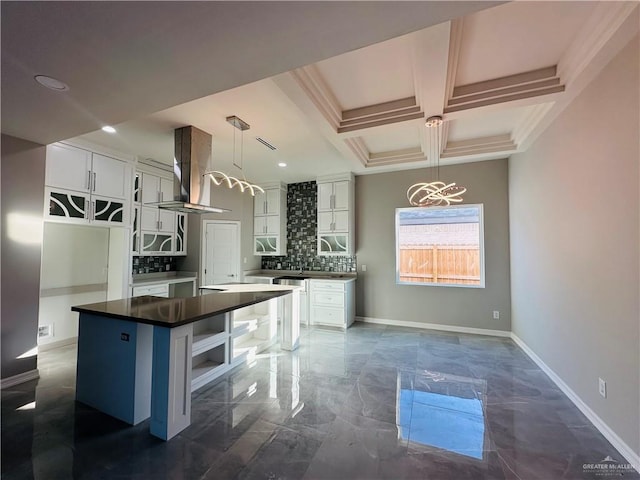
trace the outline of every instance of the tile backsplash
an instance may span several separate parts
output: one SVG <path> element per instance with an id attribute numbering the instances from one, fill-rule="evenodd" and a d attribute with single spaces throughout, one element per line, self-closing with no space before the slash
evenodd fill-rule
<path id="1" fill-rule="evenodd" d="M 262 269 L 273 269 L 296 270 L 302 268 L 308 271 L 323 271 L 356 272 L 356 256 L 317 256 L 317 185 L 315 181 L 305 182 L 287 185 L 287 256 L 262 256 Z"/>
<path id="2" fill-rule="evenodd" d="M 132 270 L 132 274 L 157 273 L 161 272 L 174 271 L 176 270 L 176 265 L 175 258 L 170 256 L 134 256 L 133 259 Z"/>

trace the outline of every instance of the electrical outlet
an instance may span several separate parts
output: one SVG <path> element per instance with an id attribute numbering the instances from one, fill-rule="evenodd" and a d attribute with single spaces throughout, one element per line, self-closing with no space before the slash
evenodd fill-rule
<path id="1" fill-rule="evenodd" d="M 606 388 L 606 382 L 601 378 L 597 379 L 599 380 L 598 387 L 599 385 L 599 392 L 602 397 L 605 398 L 607 397 Z"/>
<path id="2" fill-rule="evenodd" d="M 366 264 L 362 264 L 361 267 L 361 271 L 366 272 L 367 270 L 367 266 Z"/>
<path id="3" fill-rule="evenodd" d="M 498 319 L 500 318 L 500 314 L 499 311 L 493 311 L 493 319 L 497 320 Z"/>

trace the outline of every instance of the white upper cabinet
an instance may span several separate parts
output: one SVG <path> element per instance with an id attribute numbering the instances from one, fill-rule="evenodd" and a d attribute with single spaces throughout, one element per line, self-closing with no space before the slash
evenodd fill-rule
<path id="1" fill-rule="evenodd" d="M 273 188 L 271 189 L 265 189 L 265 193 L 257 192 L 254 198 L 254 216 L 271 215 L 280 215 L 281 199 L 281 193 L 280 189 Z M 286 202 L 286 195 L 285 197 L 285 204 Z"/>
<path id="2" fill-rule="evenodd" d="M 140 224 L 142 230 L 160 232 L 173 233 L 175 229 L 175 218 L 176 212 L 168 210 L 160 209 L 154 206 L 144 206 L 143 204 L 141 214 L 141 220 Z"/>
<path id="3" fill-rule="evenodd" d="M 53 144 L 47 146 L 46 159 L 47 164 L 45 181 L 46 185 L 80 192 L 89 192 L 91 185 L 91 152 L 63 144 Z"/>
<path id="4" fill-rule="evenodd" d="M 130 189 L 132 178 L 132 166 L 127 162 L 66 144 L 58 143 L 47 146 L 45 185 L 45 220 L 69 223 L 94 223 L 109 226 L 127 226 L 129 222 Z"/>
<path id="5" fill-rule="evenodd" d="M 354 179 L 352 173 L 328 177 L 317 178 L 318 201 L 317 215 L 318 231 L 318 255 L 350 255 L 354 253 Z"/>
<path id="6" fill-rule="evenodd" d="M 287 220 L 286 209 L 286 185 L 279 183 L 275 183 L 260 186 L 265 189 L 264 193 L 256 193 L 254 200 L 254 255 L 282 255 L 286 254 L 286 224 Z"/>
<path id="7" fill-rule="evenodd" d="M 142 194 L 141 196 L 143 204 L 150 203 L 155 203 L 169 201 L 173 200 L 173 182 L 172 180 L 148 173 L 144 172 L 142 174 Z"/>
<path id="8" fill-rule="evenodd" d="M 346 181 L 324 182 L 318 181 L 318 211 L 349 210 L 351 190 L 352 188 L 350 181 Z"/>
<path id="9" fill-rule="evenodd" d="M 139 213 L 136 231 L 133 236 L 135 240 L 132 244 L 132 249 L 135 255 L 187 255 L 186 237 L 187 233 L 187 215 L 173 211 L 159 208 L 156 203 L 169 201 L 173 200 L 173 181 L 170 177 L 172 172 L 152 173 L 145 171 L 138 171 L 135 175 L 133 194 L 137 202 L 142 204 L 134 208 Z M 145 164 L 140 166 L 145 169 Z"/>
<path id="10" fill-rule="evenodd" d="M 125 198 L 127 194 L 125 182 L 123 180 L 126 174 L 126 169 L 130 167 L 124 162 L 108 157 L 94 153 L 92 159 L 92 192 L 93 194 L 115 198 Z"/>

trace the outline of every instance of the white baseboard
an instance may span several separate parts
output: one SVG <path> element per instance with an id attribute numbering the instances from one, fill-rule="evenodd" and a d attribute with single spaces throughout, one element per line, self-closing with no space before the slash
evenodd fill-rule
<path id="1" fill-rule="evenodd" d="M 39 353 L 69 345 L 77 344 L 77 337 L 72 337 L 58 341 L 38 345 L 38 351 Z"/>
<path id="2" fill-rule="evenodd" d="M 635 452 L 583 401 L 553 370 L 521 339 L 516 334 L 512 332 L 511 337 L 514 342 L 540 367 L 561 390 L 591 422 L 602 434 L 637 471 L 640 471 L 640 455 Z"/>
<path id="3" fill-rule="evenodd" d="M 34 369 L 29 371 L 9 377 L 2 379 L 0 383 L 0 388 L 2 389 L 11 387 L 32 380 L 39 378 L 39 374 L 38 369 Z"/>
<path id="4" fill-rule="evenodd" d="M 496 330 L 448 325 L 396 320 L 356 316 L 356 321 L 367 323 L 386 325 L 406 327 L 461 333 L 475 334 L 493 336 L 505 337 L 509 338 L 511 335 L 511 331 Z"/>

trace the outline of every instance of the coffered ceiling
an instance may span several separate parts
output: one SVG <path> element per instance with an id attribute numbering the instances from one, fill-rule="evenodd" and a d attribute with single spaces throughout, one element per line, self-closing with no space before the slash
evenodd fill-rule
<path id="1" fill-rule="evenodd" d="M 439 155 L 441 165 L 507 157 L 512 153 L 526 149 L 579 92 L 638 31 L 638 8 L 636 2 L 584 2 L 512 2 L 465 13 L 407 33 L 346 51 L 236 88 L 227 89 L 154 113 L 118 123 L 116 136 L 97 131 L 73 138 L 77 141 L 94 143 L 141 158 L 150 158 L 170 164 L 173 158 L 173 128 L 191 124 L 213 134 L 213 163 L 218 169 L 234 169 L 233 163 L 242 163 L 244 174 L 253 181 L 304 181 L 320 175 L 348 171 L 363 174 L 430 166 Z M 431 115 L 443 115 L 445 122 L 436 135 L 424 128 L 424 119 Z M 235 114 L 252 126 L 242 135 L 224 120 Z M 279 52 L 269 52 L 271 61 L 283 65 L 289 49 L 284 48 Z M 257 136 L 276 146 L 276 150 L 268 149 L 256 140 Z M 466 2 L 432 2 L 436 4 L 460 5 Z M 287 168 L 277 168 L 277 162 L 287 162 Z M 366 30 L 361 33 L 370 40 Z"/>

